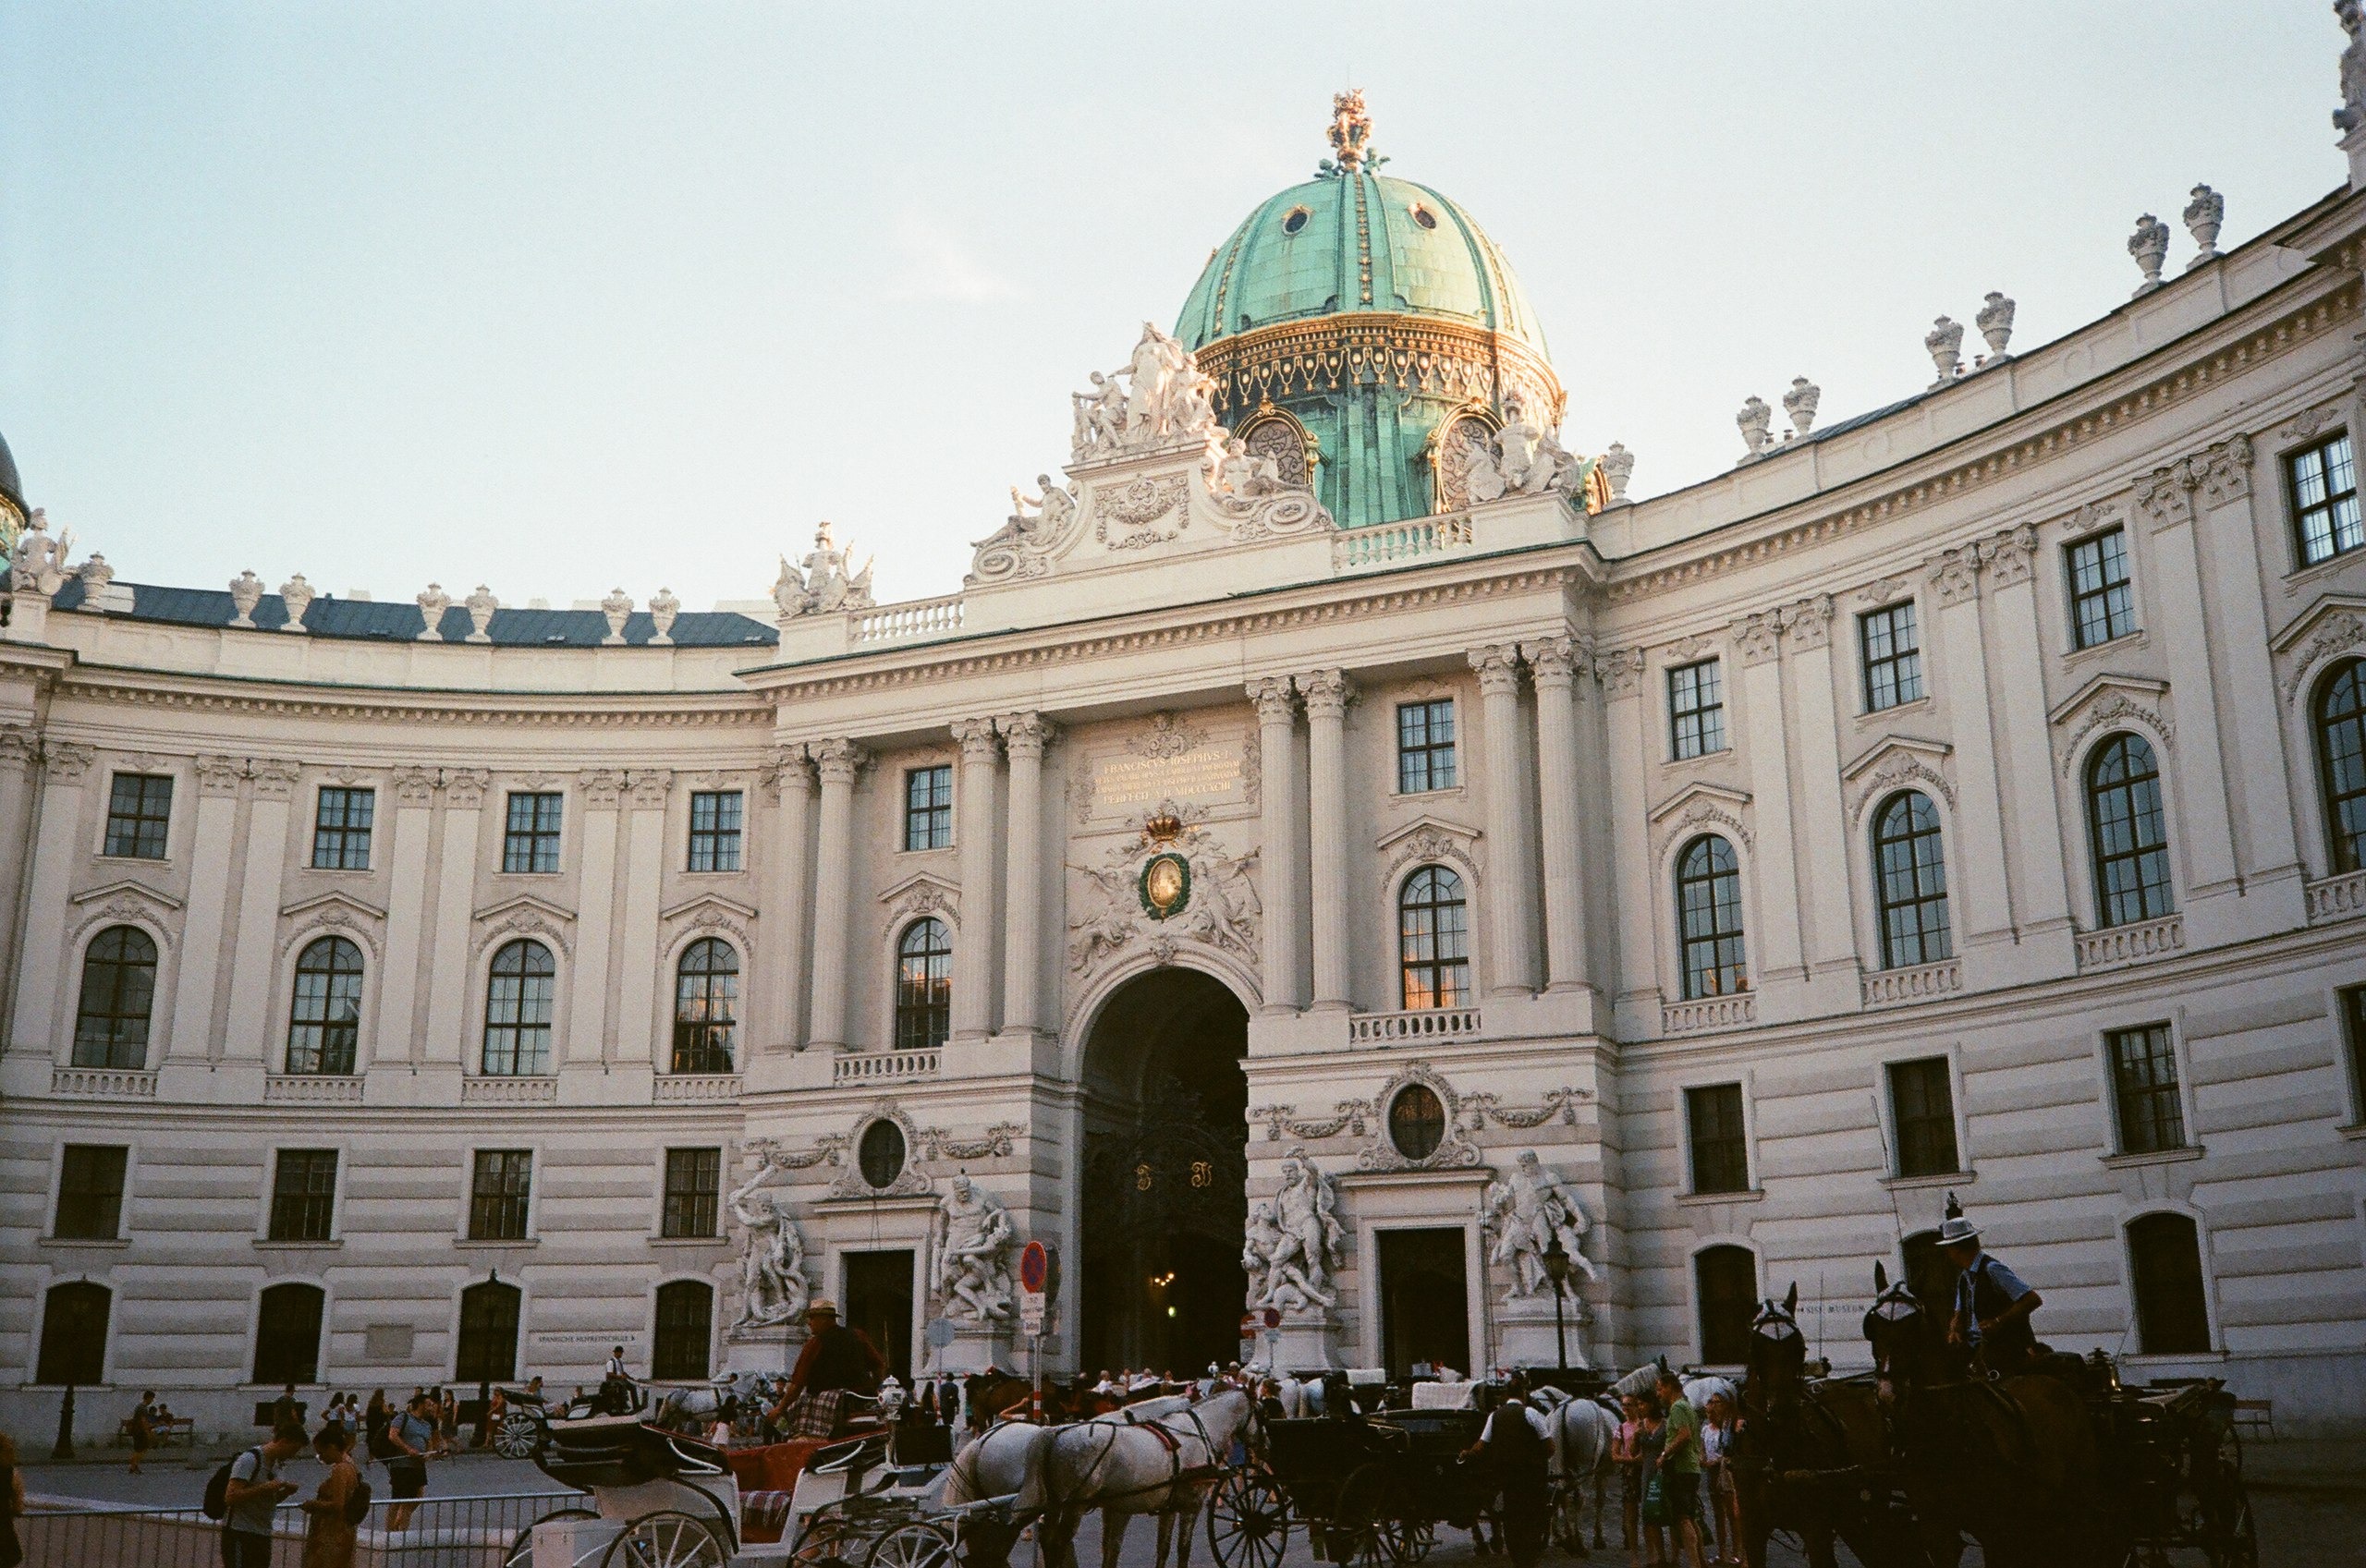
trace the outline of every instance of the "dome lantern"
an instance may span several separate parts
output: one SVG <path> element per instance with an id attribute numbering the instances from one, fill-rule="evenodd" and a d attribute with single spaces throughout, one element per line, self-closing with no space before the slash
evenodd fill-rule
<path id="1" fill-rule="evenodd" d="M 1260 205 L 1213 253 L 1179 314 L 1176 333 L 1218 385 L 1217 417 L 1293 478 L 1308 480 L 1342 527 L 1372 524 L 1457 509 L 1465 503 L 1454 458 L 1467 435 L 1497 428 L 1506 396 L 1518 395 L 1538 423 L 1556 428 L 1567 402 L 1528 298 L 1494 241 L 1454 202 L 1430 187 L 1382 174 L 1361 91 L 1336 94 L 1326 136 L 1334 153 L 1311 180 L 1285 189 Z"/>

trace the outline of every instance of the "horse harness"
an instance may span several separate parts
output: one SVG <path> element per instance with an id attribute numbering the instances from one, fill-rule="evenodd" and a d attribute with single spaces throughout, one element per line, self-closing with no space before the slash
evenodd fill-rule
<path id="1" fill-rule="evenodd" d="M 1213 1480 L 1224 1473 L 1226 1466 L 1215 1462 L 1216 1445 L 1195 1407 L 1189 1407 L 1147 1421 L 1107 1422 L 1108 1432 L 1100 1452 L 1083 1472 L 1088 1477 L 1093 1475 L 1113 1451 L 1119 1433 L 1127 1428 L 1150 1432 L 1166 1452 L 1170 1473 L 1165 1480 L 1100 1496 L 1099 1502 L 1105 1506 L 1109 1501 L 1150 1494 Z M 1176 1416 L 1189 1419 L 1209 1458 L 1205 1464 L 1186 1466 L 1183 1460 L 1182 1437 L 1165 1424 Z"/>

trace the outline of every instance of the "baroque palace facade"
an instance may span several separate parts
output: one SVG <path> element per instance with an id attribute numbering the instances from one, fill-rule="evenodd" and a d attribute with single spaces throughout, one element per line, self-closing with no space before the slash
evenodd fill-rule
<path id="1" fill-rule="evenodd" d="M 831 1295 L 905 1367 L 1016 1365 L 1011 1244 L 1053 1243 L 1065 1276 L 1043 1354 L 1055 1368 L 1231 1356 L 1244 1302 L 1280 1316 L 1255 1351 L 1293 1367 L 1550 1363 L 1554 1249 L 1577 1255 L 1565 1314 L 1572 1359 L 1729 1361 L 1753 1301 L 1798 1282 L 1822 1348 L 1854 1365 L 1875 1260 L 1943 1286 L 1929 1238 L 1952 1191 L 2045 1297 L 2044 1338 L 2123 1354 L 2132 1375 L 2222 1374 L 2292 1428 L 2355 1422 L 2366 1383 L 2366 550 L 2353 443 L 2366 434 L 2366 130 L 2349 134 L 2354 183 L 2221 254 L 2215 197 L 2196 193 L 2190 264 L 2144 219 L 2132 300 L 2050 345 L 2009 352 L 2010 302 L 1991 295 L 1977 362 L 1942 322 L 1926 393 L 1824 428 L 1801 382 L 1785 439 L 1752 398 L 1730 473 L 1630 502 L 1627 456 L 1560 450 L 1561 385 L 1509 265 L 1453 201 L 1378 170 L 1349 95 L 1322 173 L 1265 203 L 1214 253 L 1180 321 L 1076 399 L 1073 464 L 981 546 L 961 594 L 884 606 L 827 532 L 756 609 L 515 608 L 432 589 L 416 602 L 124 584 L 50 539 L 8 466 L 1 507 L 20 529 L 0 675 L 0 949 L 6 950 L 0 1420 L 41 1430 L 65 1386 L 158 1390 L 209 1428 L 242 1427 L 265 1391 L 593 1376 L 612 1343 L 663 1380 L 782 1365 L 805 1295 Z M 111 1431 L 124 1393 L 86 1401 L 85 1435 Z"/>

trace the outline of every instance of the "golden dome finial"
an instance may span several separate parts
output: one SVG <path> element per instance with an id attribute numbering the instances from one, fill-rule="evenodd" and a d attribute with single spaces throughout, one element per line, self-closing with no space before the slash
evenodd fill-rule
<path id="1" fill-rule="evenodd" d="M 1364 160 L 1366 145 L 1372 130 L 1372 123 L 1360 89 L 1351 89 L 1334 95 L 1333 121 L 1327 130 L 1328 140 L 1335 150 L 1337 164 L 1344 172 L 1354 172 Z"/>

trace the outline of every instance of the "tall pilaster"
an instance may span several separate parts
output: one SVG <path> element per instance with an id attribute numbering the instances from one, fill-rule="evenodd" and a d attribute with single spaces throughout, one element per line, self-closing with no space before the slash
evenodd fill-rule
<path id="1" fill-rule="evenodd" d="M 1811 872 L 1805 884 L 1809 908 L 1806 957 L 1819 1011 L 1852 1009 L 1859 1004 L 1859 971 L 1847 817 L 1841 789 L 1839 745 L 1830 638 L 1835 608 L 1831 596 L 1819 594 L 1787 607 L 1780 614 L 1790 675 L 1789 696 L 1800 753 L 1800 815 L 1802 845 Z"/>
<path id="2" fill-rule="evenodd" d="M 848 1012 L 849 941 L 852 906 L 853 790 L 858 773 L 868 757 L 853 741 L 835 737 L 810 747 L 821 781 L 816 880 L 816 921 L 813 946 L 811 1039 L 815 1046 L 845 1050 L 849 1033 Z"/>
<path id="3" fill-rule="evenodd" d="M 986 718 L 956 720 L 950 729 L 960 748 L 960 774 L 956 796 L 957 857 L 961 886 L 960 918 L 954 937 L 954 978 L 950 1012 L 950 1039 L 957 1043 L 983 1040 L 992 1031 L 994 1001 L 994 965 L 998 902 L 995 896 L 995 819 L 1000 748 L 993 720 Z"/>
<path id="4" fill-rule="evenodd" d="M 671 1029 L 658 1026 L 656 997 L 659 925 L 665 858 L 666 812 L 673 779 L 670 770 L 634 770 L 627 793 L 622 838 L 625 857 L 624 899 L 617 929 L 617 952 L 627 956 L 619 968 L 616 1060 L 622 1064 L 669 1071 Z"/>
<path id="5" fill-rule="evenodd" d="M 2150 524 L 2153 577 L 2165 624 L 2162 641 L 2179 742 L 2160 762 L 2178 785 L 2172 796 L 2173 831 L 2180 833 L 2188 879 L 2182 889 L 2190 941 L 2214 940 L 2215 934 L 2195 930 L 2195 906 L 2219 893 L 2237 892 L 2232 829 L 2211 661 L 2211 638 L 2201 575 L 2209 567 L 2194 526 L 2193 493 L 2198 481 L 2192 464 L 2182 460 L 2151 474 L 2138 488 L 2137 507 Z"/>
<path id="6" fill-rule="evenodd" d="M 1968 851 L 1948 857 L 1947 869 L 1960 947 L 1971 965 L 1986 962 L 1968 950 L 2010 939 L 2011 913 L 2002 856 L 1991 850 L 2005 842 L 1994 744 L 1994 723 L 1981 614 L 1981 578 L 1984 565 L 1980 546 L 1967 545 L 1943 553 L 1930 571 L 1937 603 L 1939 676 L 1947 685 L 1958 795 L 1959 841 Z M 1994 977 L 1967 970 L 1967 980 L 1977 985 Z"/>
<path id="7" fill-rule="evenodd" d="M 415 1064 L 417 1041 L 414 1025 L 421 954 L 425 947 L 430 844 L 439 782 L 433 769 L 408 768 L 397 771 L 390 779 L 395 806 L 389 833 L 390 886 L 385 956 L 378 991 L 378 1008 L 373 1027 L 366 1033 L 364 1054 L 370 1064 Z"/>
<path id="8" fill-rule="evenodd" d="M 57 1007 L 70 994 L 65 955 L 67 896 L 73 867 L 90 849 L 83 833 L 87 779 L 95 759 L 94 748 L 78 743 L 51 740 L 43 744 L 40 791 L 35 807 L 33 857 L 24 906 L 25 929 L 11 1040 L 12 1050 L 46 1056 L 52 1052 Z M 45 1073 L 37 1080 L 45 1091 Z"/>
<path id="9" fill-rule="evenodd" d="M 1341 671 L 1330 668 L 1296 678 L 1304 700 L 1309 728 L 1310 903 L 1311 915 L 1313 1008 L 1329 1013 L 1351 1009 L 1347 767 L 1344 728 L 1346 710 L 1356 694 Z"/>
<path id="10" fill-rule="evenodd" d="M 33 815 L 38 809 L 39 736 L 30 724 L 0 724 L 0 1017 L 6 1017 L 16 996 L 21 995 L 22 982 L 15 948 L 21 932 L 20 918 L 24 904 L 28 848 L 34 842 Z M 0 1039 L 0 1051 L 12 1048 L 8 1042 Z"/>
<path id="11" fill-rule="evenodd" d="M 1575 708 L 1592 676 L 1590 653 L 1566 635 L 1524 645 L 1535 688 L 1541 845 L 1546 935 L 1547 991 L 1564 991 L 1586 989 L 1592 985 L 1586 911 L 1586 878 L 1579 794 L 1580 763 Z"/>
<path id="12" fill-rule="evenodd" d="M 1653 1003 L 1658 986 L 1657 942 L 1664 920 L 1653 914 L 1664 906 L 1654 896 L 1655 875 L 1646 800 L 1646 769 L 1655 751 L 1650 703 L 1644 701 L 1645 658 L 1640 650 L 1621 649 L 1596 657 L 1595 666 L 1604 696 L 1604 731 L 1609 760 L 1610 828 L 1619 918 L 1609 927 L 1616 946 L 1617 1007 L 1624 1015 L 1621 1027 L 1632 1032 L 1657 1031 L 1659 1020 Z"/>
<path id="13" fill-rule="evenodd" d="M 2024 954 L 2015 967 L 2025 978 L 2064 970 L 2073 963 L 2067 869 L 2075 849 L 2063 839 L 2043 673 L 2041 631 L 2033 573 L 2038 530 L 2024 524 L 1993 539 L 1988 545 L 1990 619 L 1998 663 L 1998 697 L 2005 753 L 2002 771 L 2010 783 L 2016 828 L 2005 845 L 2018 944 Z"/>
<path id="14" fill-rule="evenodd" d="M 598 769 L 579 775 L 578 796 L 581 818 L 579 829 L 581 880 L 566 1034 L 560 1051 L 562 1069 L 596 1068 L 604 1063 L 608 1028 L 608 996 L 616 978 L 614 963 L 621 805 L 628 777 L 622 770 Z"/>
<path id="15" fill-rule="evenodd" d="M 1056 735 L 1055 726 L 1034 712 L 1006 716 L 999 723 L 1007 757 L 1009 780 L 1006 871 L 1003 1032 L 1009 1034 L 1033 1033 L 1046 1027 L 1040 1002 L 1044 957 L 1042 945 L 1045 895 L 1043 848 L 1043 766 L 1045 750 Z"/>
<path id="16" fill-rule="evenodd" d="M 229 903 L 235 889 L 230 873 L 244 765 L 229 757 L 200 756 L 193 762 L 199 801 L 185 845 L 190 867 L 189 893 L 176 978 L 168 1061 L 174 1063 L 210 1063 L 220 1055 L 220 1041 L 213 1038 L 213 1022 Z"/>
<path id="17" fill-rule="evenodd" d="M 800 1047 L 805 1039 L 803 1008 L 806 971 L 813 775 L 805 746 L 794 744 L 777 749 L 767 782 L 777 795 L 773 822 L 765 840 L 764 866 L 767 887 L 763 937 L 764 1016 L 768 1051 L 789 1051 Z"/>
<path id="18" fill-rule="evenodd" d="M 1249 682 L 1247 691 L 1258 712 L 1262 778 L 1262 808 L 1263 905 L 1262 1010 L 1267 1013 L 1296 1012 L 1300 1006 L 1299 935 L 1302 918 L 1301 882 L 1296 847 L 1296 746 L 1293 687 L 1288 676 L 1266 676 Z"/>
<path id="19" fill-rule="evenodd" d="M 468 1005 L 478 987 L 474 984 L 472 942 L 480 843 L 485 797 L 492 785 L 492 772 L 482 769 L 446 769 L 442 775 L 441 851 L 427 975 L 427 1033 L 416 1058 L 450 1075 L 464 1071 L 482 1043 L 463 1037 Z"/>
<path id="20" fill-rule="evenodd" d="M 1485 646 L 1468 654 L 1480 677 L 1486 776 L 1484 781 L 1486 850 L 1483 862 L 1489 928 L 1483 940 L 1489 954 L 1487 995 L 1528 996 L 1536 990 L 1530 954 L 1533 938 L 1531 865 L 1526 851 L 1525 773 L 1521 766 L 1518 650 L 1507 644 Z"/>
<path id="21" fill-rule="evenodd" d="M 1742 617 L 1730 627 L 1740 657 L 1745 758 L 1752 797 L 1753 847 L 1751 854 L 1758 930 L 1749 932 L 1750 961 L 1761 996 L 1762 1016 L 1798 1016 L 1805 1008 L 1799 982 L 1805 978 L 1791 796 L 1791 779 L 1780 659 L 1780 615 L 1772 610 Z"/>
<path id="22" fill-rule="evenodd" d="M 286 862 L 293 796 L 300 775 L 295 762 L 258 759 L 250 763 L 252 798 L 249 811 L 244 866 L 239 880 L 230 983 L 230 997 L 223 1055 L 226 1060 L 266 1067 L 278 1064 L 278 1052 L 264 1037 L 269 1016 L 282 878 Z"/>

